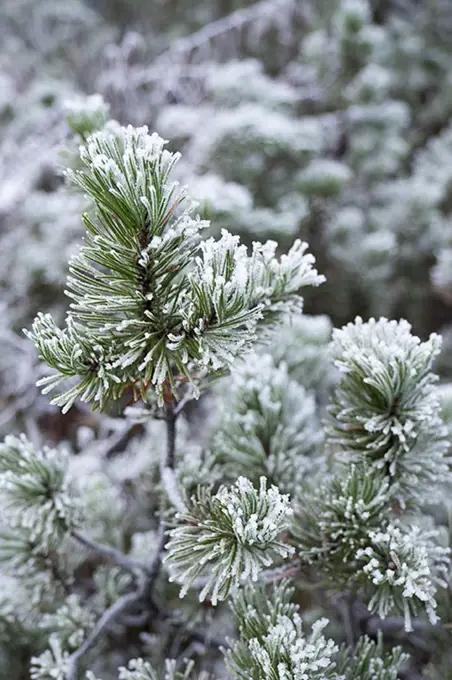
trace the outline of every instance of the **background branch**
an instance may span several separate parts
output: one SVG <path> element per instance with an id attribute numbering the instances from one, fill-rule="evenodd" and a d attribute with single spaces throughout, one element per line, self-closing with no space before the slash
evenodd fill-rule
<path id="1" fill-rule="evenodd" d="M 97 642 L 100 637 L 106 632 L 122 613 L 133 605 L 139 602 L 143 595 L 142 589 L 125 595 L 118 600 L 108 609 L 104 613 L 98 621 L 82 645 L 70 657 L 68 661 L 67 672 L 67 680 L 78 680 L 78 674 L 80 663 L 83 658 Z"/>
<path id="2" fill-rule="evenodd" d="M 113 547 L 93 541 L 83 535 L 77 530 L 73 529 L 70 533 L 71 537 L 90 551 L 112 560 L 125 569 L 134 572 L 138 570 L 143 571 L 147 571 L 146 565 L 139 561 L 125 554 Z"/>

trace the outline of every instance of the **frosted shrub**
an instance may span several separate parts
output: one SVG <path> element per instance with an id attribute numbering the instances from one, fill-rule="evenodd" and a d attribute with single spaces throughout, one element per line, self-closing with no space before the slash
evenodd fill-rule
<path id="1" fill-rule="evenodd" d="M 297 377 L 324 395 L 329 386 L 318 366 L 317 347 L 325 347 L 331 327 L 321 318 L 303 321 L 300 289 L 322 283 L 306 244 L 296 240 L 287 253 L 277 254 L 277 242 L 253 243 L 250 250 L 224 228 L 219 237 L 200 238 L 206 224 L 195 215 L 186 190 L 170 177 L 180 155 L 167 151 L 163 139 L 147 130 L 112 122 L 88 136 L 80 150 L 81 166 L 68 171 L 68 178 L 88 194 L 92 203 L 83 218 L 87 233 L 83 246 L 71 260 L 66 292 L 72 300 L 63 329 L 47 314 L 39 314 L 29 336 L 53 372 L 39 381 L 45 392 L 70 382 L 53 403 L 67 412 L 80 400 L 104 411 L 129 396 L 143 404 L 127 409 L 124 431 L 109 436 L 102 466 L 97 462 L 102 453 L 95 441 L 87 442 L 84 456 L 33 445 L 24 437 L 7 437 L 0 450 L 0 481 L 5 529 L 0 547 L 5 571 L 21 580 L 36 602 L 45 583 L 55 580 L 55 599 L 39 625 L 49 647 L 30 661 L 33 680 L 92 678 L 101 670 L 106 631 L 127 637 L 127 628 L 139 628 L 147 645 L 175 632 L 209 646 L 210 633 L 201 602 L 213 607 L 211 626 L 221 625 L 221 602 L 232 596 L 234 621 L 240 637 L 213 644 L 224 651 L 232 678 L 347 679 L 353 668 L 385 668 L 382 678 L 392 678 L 405 657 L 396 651 L 389 657 L 363 637 L 349 670 L 338 670 L 348 652 L 323 633 L 327 619 L 303 622 L 284 577 L 293 576 L 295 589 L 302 569 L 316 568 L 334 588 L 351 589 L 380 618 L 401 613 L 407 631 L 424 611 L 432 624 L 437 623 L 437 589 L 445 586 L 450 553 L 435 529 L 423 535 L 412 518 L 422 505 L 427 483 L 447 475 L 445 436 L 430 366 L 441 345 L 435 335 L 422 344 L 407 323 L 359 319 L 334 333 L 331 348 L 339 376 L 331 403 L 325 448 L 315 394 L 297 381 Z M 127 654 L 127 643 L 121 655 L 129 664 L 118 669 L 118 679 L 154 680 L 165 659 L 158 653 Z M 190 423 L 183 420 L 185 405 L 203 394 L 217 411 L 210 430 L 191 443 Z M 177 658 L 166 662 L 166 678 L 187 678 L 198 672 L 197 663 L 188 662 L 182 670 Z M 277 343 L 279 329 L 292 322 L 304 346 Z M 141 447 L 127 447 L 134 428 L 141 430 Z M 125 437 L 125 464 L 115 460 L 115 450 Z M 93 585 L 88 589 L 79 569 L 89 564 Z M 268 594 L 268 582 L 284 580 Z M 173 582 L 183 601 L 176 605 Z M 70 552 L 76 544 L 83 552 L 79 557 Z M 190 623 L 189 611 L 197 611 L 196 622 Z M 329 451 L 343 452 L 335 461 Z"/>
<path id="2" fill-rule="evenodd" d="M 0 676 L 13 680 L 390 680 L 450 680 L 450 593 L 450 333 L 436 334 L 448 320 L 451 204 L 451 3 L 265 0 L 245 2 L 148 3 L 138 0 L 90 3 L 7 0 L 0 35 L 0 291 L 1 295 L 0 426 L 5 439 L 0 446 Z"/>

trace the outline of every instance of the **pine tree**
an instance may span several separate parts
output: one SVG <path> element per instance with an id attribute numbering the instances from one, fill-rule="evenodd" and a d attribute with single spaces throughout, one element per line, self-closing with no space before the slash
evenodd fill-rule
<path id="1" fill-rule="evenodd" d="M 6 0 L 0 35 L 0 292 L 1 296 L 0 431 L 9 434 L 0 446 L 0 675 L 13 680 L 209 680 L 231 678 L 386 680 L 448 677 L 450 664 L 450 388 L 450 330 L 435 334 L 448 319 L 450 240 L 450 124 L 451 5 L 445 2 L 342 0 L 307 2 L 284 0 L 143 3 L 70 0 L 64 4 Z M 19 332 L 42 309 L 25 339 Z M 54 396 L 52 403 L 35 388 L 36 381 Z"/>
<path id="2" fill-rule="evenodd" d="M 307 631 L 286 581 L 274 586 L 269 600 L 265 583 L 293 573 L 295 588 L 300 569 L 314 566 L 330 580 L 331 587 L 348 590 L 382 618 L 402 612 L 407 631 L 424 610 L 432 624 L 437 622 L 436 588 L 444 586 L 449 566 L 449 550 L 438 544 L 438 532 L 413 525 L 413 511 L 421 508 L 425 484 L 447 473 L 445 440 L 430 368 L 439 344 L 435 335 L 426 344 L 410 334 L 409 324 L 359 319 L 333 335 L 332 349 L 341 377 L 332 401 L 326 446 L 324 450 L 313 397 L 289 375 L 287 363 L 276 364 L 270 354 L 250 354 L 250 346 L 288 318 L 301 315 L 300 287 L 322 283 L 304 244 L 296 242 L 286 255 L 275 258 L 276 243 L 253 244 L 251 253 L 224 229 L 220 238 L 199 239 L 204 223 L 194 216 L 185 190 L 170 180 L 178 155 L 165 151 L 163 139 L 147 131 L 110 122 L 88 135 L 80 151 L 82 167 L 68 171 L 68 178 L 90 195 L 91 203 L 83 218 L 87 231 L 85 242 L 70 263 L 67 292 L 72 301 L 63 330 L 47 314 L 38 316 L 29 335 L 53 372 L 39 381 L 45 392 L 70 379 L 72 384 L 52 401 L 66 412 L 80 399 L 104 410 L 127 394 L 143 400 L 143 408 L 131 408 L 132 422 L 144 424 L 153 443 L 162 423 L 167 437 L 156 459 L 146 456 L 138 469 L 156 479 L 159 501 L 143 500 L 153 510 L 146 527 L 136 525 L 139 497 L 132 497 L 131 516 L 115 546 L 84 533 L 102 514 L 97 488 L 103 493 L 127 472 L 122 469 L 103 481 L 100 468 L 92 468 L 84 485 L 67 455 L 49 448 L 36 448 L 24 437 L 6 439 L 0 453 L 0 483 L 4 492 L 5 525 L 1 553 L 6 572 L 17 577 L 36 601 L 52 582 L 55 599 L 40 624 L 49 649 L 31 659 L 32 680 L 78 680 L 86 668 L 90 679 L 97 677 L 85 665 L 104 644 L 106 632 L 150 625 L 155 616 L 164 630 L 174 628 L 209 645 L 209 634 L 191 627 L 186 615 L 195 604 L 191 592 L 214 607 L 232 594 L 238 641 L 222 641 L 230 673 L 236 678 L 348 678 L 355 668 L 369 673 L 378 668 L 382 679 L 393 677 L 405 657 L 397 653 L 384 658 L 382 649 L 363 637 L 353 653 L 350 647 L 340 655 L 337 644 L 322 632 L 329 622 L 321 617 Z M 230 386 L 207 452 L 178 448 L 176 434 L 186 404 L 207 390 L 213 378 Z M 75 543 L 102 561 L 94 576 L 96 587 L 85 606 L 71 546 Z M 139 658 L 118 671 L 118 677 L 139 680 L 158 677 L 151 662 Z M 191 456 L 206 465 L 205 482 L 196 489 L 186 461 Z M 178 614 L 172 613 L 172 581 L 191 602 Z M 179 674 L 177 661 L 166 663 L 166 678 L 186 677 L 195 669 L 191 663 Z M 77 113 L 78 134 L 84 137 L 89 122 Z M 316 472 L 328 480 L 320 490 L 309 477 Z M 344 451 L 337 464 L 330 456 L 329 450 Z M 419 455 L 420 442 L 429 442 L 428 455 Z"/>

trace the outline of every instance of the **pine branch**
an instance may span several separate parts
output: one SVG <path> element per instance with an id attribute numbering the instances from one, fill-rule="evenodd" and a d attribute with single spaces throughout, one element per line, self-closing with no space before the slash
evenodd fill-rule
<path id="1" fill-rule="evenodd" d="M 175 411 L 172 399 L 165 404 L 165 416 L 167 432 L 167 441 L 166 458 L 162 467 L 168 467 L 172 469 L 174 468 L 175 458 L 176 432 L 176 420 L 178 412 Z"/>
<path id="2" fill-rule="evenodd" d="M 128 423 L 124 429 L 115 434 L 105 442 L 107 445 L 105 451 L 101 454 L 106 458 L 114 457 L 115 455 L 124 451 L 131 440 L 139 434 L 143 434 L 144 429 L 141 423 L 132 422 L 134 423 Z"/>
<path id="3" fill-rule="evenodd" d="M 334 658 L 338 650 L 333 641 L 324 637 L 321 630 L 329 623 L 325 618 L 315 622 L 309 635 L 305 633 L 303 623 L 299 613 L 299 606 L 291 601 L 293 590 L 285 581 L 268 589 L 263 586 L 245 588 L 233 596 L 231 608 L 239 634 L 239 638 L 226 653 L 227 666 L 237 680 L 247 680 L 251 678 L 308 678 L 312 680 L 342 680 L 335 672 L 335 663 Z"/>
<path id="4" fill-rule="evenodd" d="M 143 396 L 150 388 L 156 392 L 159 405 L 163 405 L 168 394 L 177 399 L 177 387 L 190 382 L 197 394 L 200 377 L 208 373 L 216 375 L 228 368 L 238 356 L 250 349 L 262 327 L 278 321 L 282 314 L 301 309 L 300 289 L 305 286 L 317 286 L 325 280 L 314 268 L 315 257 L 306 253 L 307 244 L 297 240 L 286 254 L 276 257 L 277 243 L 254 243 L 250 254 L 237 237 L 222 229 L 221 238 L 202 241 L 200 231 L 209 224 L 192 215 L 193 204 L 187 201 L 186 189 L 169 180 L 179 156 L 164 149 L 165 142 L 156 134 L 149 135 L 147 128 L 122 127 L 112 122 L 101 131 L 90 136 L 80 152 L 84 170 L 68 171 L 70 179 L 92 198 L 97 212 L 83 216 L 87 232 L 84 245 L 71 260 L 67 293 L 73 300 L 63 329 L 59 328 L 50 315 L 38 314 L 29 337 L 35 342 L 41 356 L 55 371 L 38 382 L 46 393 L 74 378 L 78 380 L 51 401 L 65 412 L 77 401 L 91 402 L 94 408 L 104 409 L 109 400 L 117 400 L 130 388 Z"/>
<path id="5" fill-rule="evenodd" d="M 438 398 L 434 385 L 437 379 L 430 369 L 441 348 L 441 338 L 433 333 L 425 343 L 412 334 L 410 324 L 403 320 L 398 322 L 385 319 L 371 319 L 365 323 L 359 318 L 333 333 L 332 351 L 336 366 L 342 374 L 330 407 L 331 420 L 330 443 L 343 450 L 347 460 L 370 465 L 373 474 L 384 474 L 395 489 L 402 507 L 407 503 L 419 505 L 422 501 L 422 493 L 429 493 L 432 484 L 445 484 L 450 478 L 447 457 L 446 429 L 441 419 Z"/>
<path id="6" fill-rule="evenodd" d="M 185 407 L 194 397 L 193 391 L 189 390 L 178 402 L 176 406 L 174 408 L 174 414 L 176 418 L 183 411 Z"/>
<path id="7" fill-rule="evenodd" d="M 184 597 L 191 586 L 199 584 L 199 578 L 207 577 L 199 596 L 200 602 L 208 598 L 214 606 L 229 595 L 231 589 L 247 579 L 256 581 L 260 572 L 278 559 L 285 558 L 293 553 L 293 548 L 282 541 L 281 536 L 288 527 L 293 512 L 290 506 L 288 495 L 281 495 L 276 486 L 266 489 L 266 478 L 262 476 L 257 490 L 247 478 L 239 477 L 235 485 L 230 487 L 222 486 L 214 496 L 209 488 L 199 487 L 197 495 L 192 497 L 186 510 L 176 515 L 179 524 L 170 532 L 166 559 L 171 581 L 176 581 L 182 585 L 180 596 Z"/>
<path id="8" fill-rule="evenodd" d="M 344 628 L 345 638 L 348 645 L 352 648 L 354 647 L 356 640 L 356 634 L 353 616 L 353 604 L 352 595 L 348 593 L 341 593 L 335 600 L 335 606 L 342 620 Z"/>
<path id="9" fill-rule="evenodd" d="M 156 554 L 155 554 L 148 570 L 146 582 L 146 589 L 147 597 L 152 601 L 152 591 L 161 570 L 163 554 L 165 545 L 165 532 L 163 522 L 161 519 L 158 532 L 158 541 Z"/>
<path id="10" fill-rule="evenodd" d="M 175 461 L 176 433 L 176 416 L 172 397 L 166 402 L 164 410 L 167 434 L 166 449 L 166 455 L 161 465 L 161 475 L 163 478 L 163 470 L 168 469 L 173 470 Z M 158 532 L 158 546 L 148 571 L 146 590 L 152 600 L 152 591 L 161 569 L 166 537 L 165 538 L 164 517 L 164 500 L 162 496 L 160 522 Z"/>
<path id="11" fill-rule="evenodd" d="M 382 636 L 379 634 L 376 642 L 365 636 L 361 637 L 355 646 L 343 647 L 337 659 L 337 669 L 340 680 L 396 680 L 399 676 L 400 667 L 407 661 L 408 656 L 402 652 L 401 648 L 397 647 L 388 652 L 384 649 Z"/>
<path id="12" fill-rule="evenodd" d="M 396 634 L 398 636 L 405 632 L 404 627 L 405 623 L 403 617 L 392 616 L 382 619 L 376 616 L 371 616 L 365 623 L 365 633 L 374 638 L 380 630 L 385 635 L 392 635 Z M 412 619 L 411 623 L 413 632 L 425 632 L 432 630 L 433 626 L 429 621 L 421 619 Z"/>
<path id="13" fill-rule="evenodd" d="M 299 510 L 299 521 L 293 523 L 293 530 L 299 540 L 300 556 L 326 576 L 334 588 L 363 588 L 369 598 L 368 609 L 384 618 L 394 611 L 404 611 L 405 629 L 410 631 L 411 619 L 424 609 L 432 624 L 436 622 L 437 588 L 445 587 L 450 551 L 438 543 L 438 531 L 426 531 L 417 526 L 407 527 L 391 517 L 393 499 L 387 478 L 369 473 L 368 468 L 352 465 L 349 475 L 336 475 L 330 483 L 305 500 Z"/>
<path id="14" fill-rule="evenodd" d="M 193 629 L 188 625 L 186 621 L 171 621 L 171 625 L 180 630 L 186 638 L 199 642 L 208 648 L 219 650 L 226 650 L 230 647 L 227 639 L 212 636 L 207 632 Z"/>

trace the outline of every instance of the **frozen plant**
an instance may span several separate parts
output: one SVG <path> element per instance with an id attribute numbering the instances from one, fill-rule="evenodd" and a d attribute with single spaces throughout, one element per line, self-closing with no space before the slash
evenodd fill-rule
<path id="1" fill-rule="evenodd" d="M 284 559 L 293 553 L 293 549 L 278 540 L 279 535 L 287 528 L 292 511 L 288 502 L 290 497 L 280 494 L 276 486 L 266 490 L 266 477 L 261 477 L 259 492 L 254 488 L 248 479 L 240 476 L 232 489 L 222 487 L 213 498 L 206 494 L 194 500 L 186 513 L 176 516 L 182 525 L 170 531 L 170 540 L 167 546 L 170 577 L 182 582 L 181 596 L 206 572 L 206 566 L 210 567 L 206 585 L 202 589 L 198 598 L 202 601 L 209 595 L 213 605 L 227 597 L 232 587 L 249 578 L 256 582 L 259 572 L 272 564 L 273 555 Z"/>
<path id="2" fill-rule="evenodd" d="M 39 313 L 28 336 L 52 371 L 38 381 L 44 392 L 63 388 L 52 401 L 67 417 L 83 418 L 91 425 L 63 448 L 9 435 L 0 447 L 1 526 L 0 551 L 4 572 L 19 582 L 35 608 L 45 609 L 30 659 L 32 680 L 142 680 L 222 677 L 226 671 L 236 680 L 348 680 L 353 669 L 381 671 L 379 680 L 392 680 L 404 658 L 397 649 L 387 655 L 365 637 L 359 642 L 347 618 L 347 649 L 340 651 L 338 635 L 325 633 L 328 621 L 320 610 L 336 615 L 324 602 L 303 619 L 296 601 L 324 578 L 335 602 L 347 599 L 365 610 L 361 632 L 373 621 L 403 615 L 397 630 L 411 631 L 426 615 L 429 625 L 437 624 L 438 592 L 447 585 L 450 554 L 439 530 L 424 531 L 421 513 L 431 481 L 449 483 L 446 432 L 440 416 L 432 364 L 441 344 L 437 335 L 422 343 L 405 321 L 360 320 L 334 332 L 330 349 L 339 375 L 327 380 L 320 367 L 331 325 L 321 318 L 300 321 L 304 304 L 299 292 L 324 282 L 305 243 L 298 239 L 283 253 L 276 241 L 252 242 L 250 249 L 229 231 L 202 239 L 202 231 L 207 225 L 172 174 L 179 159 L 158 134 L 109 120 L 99 131 L 81 131 L 80 165 L 74 163 L 66 176 L 88 196 L 85 242 L 70 260 L 67 293 L 71 301 L 63 328 L 48 314 Z M 334 382 L 325 439 L 318 417 Z M 278 343 L 278 333 L 294 325 L 292 341 Z M 232 597 L 232 620 L 222 603 Z M 110 415 L 115 409 L 127 411 L 120 421 Z M 93 120 L 100 126 L 96 99 Z M 353 661 L 341 671 L 347 653 Z M 210 650 L 204 662 L 198 650 Z"/>

